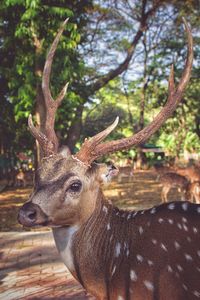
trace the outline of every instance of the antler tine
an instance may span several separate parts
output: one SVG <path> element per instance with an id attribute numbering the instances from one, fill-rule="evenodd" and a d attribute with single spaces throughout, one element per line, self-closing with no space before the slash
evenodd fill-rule
<path id="1" fill-rule="evenodd" d="M 65 27 L 65 26 L 68 21 L 68 17 L 63 23 L 60 28 L 51 46 L 46 59 L 44 68 L 43 72 L 42 81 L 42 88 L 45 100 L 46 105 L 50 105 L 50 107 L 59 105 L 63 99 L 66 93 L 67 89 L 68 83 L 66 84 L 59 95 L 55 101 L 54 101 L 52 96 L 51 93 L 49 85 L 50 81 L 50 77 L 52 64 L 55 52 L 57 48 L 58 43 Z"/>
<path id="2" fill-rule="evenodd" d="M 63 32 L 65 26 L 68 20 L 67 18 L 62 24 L 53 42 L 47 55 L 43 72 L 42 81 L 42 89 L 44 97 L 45 102 L 46 114 L 44 130 L 44 133 L 40 132 L 33 124 L 32 117 L 31 115 L 29 116 L 28 123 L 30 130 L 33 135 L 38 141 L 42 149 L 44 156 L 48 156 L 57 153 L 59 144 L 58 139 L 54 130 L 55 117 L 56 111 L 58 107 L 62 101 L 67 91 L 68 83 L 64 86 L 59 94 L 55 100 L 53 100 L 50 90 L 49 86 L 51 70 L 53 59 L 58 43 Z"/>
<path id="3" fill-rule="evenodd" d="M 49 155 L 53 154 L 54 153 L 53 149 L 54 150 L 53 144 L 49 141 L 45 134 L 44 134 L 35 127 L 33 123 L 32 117 L 31 113 L 28 118 L 28 126 L 31 133 L 39 143 L 39 144 L 43 146 L 43 150 L 44 154 Z"/>
<path id="4" fill-rule="evenodd" d="M 64 86 L 61 91 L 57 97 L 55 101 L 57 104 L 58 107 L 61 103 L 67 91 L 67 90 L 69 83 L 68 81 Z"/>
<path id="5" fill-rule="evenodd" d="M 192 66 L 193 56 L 193 40 L 192 35 L 187 22 L 183 19 L 185 25 L 185 29 L 187 34 L 188 44 L 188 51 L 187 58 L 183 74 L 177 88 L 175 88 L 174 81 L 174 69 L 172 65 L 169 78 L 169 84 L 168 97 L 165 105 L 157 115 L 152 122 L 143 129 L 134 135 L 130 137 L 121 139 L 121 140 L 112 141 L 100 144 L 94 146 L 90 144 L 91 150 L 90 153 L 85 144 L 85 142 L 76 156 L 76 157 L 86 164 L 89 164 L 96 159 L 106 154 L 129 148 L 134 145 L 134 146 L 143 144 L 149 137 L 159 129 L 162 125 L 172 114 L 181 100 L 184 91 L 190 78 Z"/>
<path id="6" fill-rule="evenodd" d="M 185 28 L 186 33 L 187 31 L 188 47 L 187 60 L 187 64 L 185 68 L 184 69 L 183 74 L 179 83 L 177 87 L 177 93 L 179 93 L 182 95 L 185 89 L 190 78 L 192 66 L 193 60 L 193 40 L 190 28 L 189 27 L 187 22 L 184 17 L 182 18 Z M 188 69 L 187 67 L 188 64 Z"/>
<path id="7" fill-rule="evenodd" d="M 170 96 L 168 99 L 168 100 L 170 99 L 174 99 L 172 98 L 175 91 L 174 75 L 174 65 L 172 64 L 171 66 L 169 78 L 168 83 L 168 92 Z"/>
<path id="8" fill-rule="evenodd" d="M 111 125 L 101 132 L 89 139 L 85 139 L 85 140 L 80 150 L 75 156 L 78 160 L 85 162 L 87 162 L 87 157 L 90 157 L 90 154 L 94 152 L 92 151 L 95 151 L 95 147 L 103 140 L 114 130 L 117 125 L 119 121 L 119 117 L 117 116 L 115 120 Z"/>

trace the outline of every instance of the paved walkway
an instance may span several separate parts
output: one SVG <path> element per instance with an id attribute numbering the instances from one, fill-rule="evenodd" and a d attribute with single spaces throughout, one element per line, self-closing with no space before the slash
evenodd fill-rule
<path id="1" fill-rule="evenodd" d="M 61 261 L 57 252 L 51 232 L 0 232 L 0 300 L 16 300 L 21 299 L 25 300 L 36 299 L 40 300 L 47 299 L 76 299 L 78 300 L 93 299 L 86 296 L 81 286 L 75 281 Z"/>

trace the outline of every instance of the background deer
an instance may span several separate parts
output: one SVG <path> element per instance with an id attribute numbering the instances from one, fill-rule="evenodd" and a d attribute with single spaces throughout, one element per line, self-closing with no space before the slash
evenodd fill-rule
<path id="1" fill-rule="evenodd" d="M 189 192 L 188 188 L 190 185 L 190 184 L 186 177 L 183 176 L 173 172 L 168 172 L 170 173 L 165 173 L 162 175 L 161 175 L 159 179 L 162 185 L 161 198 L 163 202 L 167 202 L 168 201 L 167 196 L 171 188 L 178 188 L 179 192 L 181 192 L 181 198 L 182 200 L 186 200 L 186 196 L 187 190 L 189 194 Z"/>
<path id="2" fill-rule="evenodd" d="M 189 184 L 187 187 L 186 194 L 186 199 L 191 200 L 189 201 L 195 202 L 199 204 L 200 204 L 200 182 L 199 181 L 190 183 Z"/>
<path id="3" fill-rule="evenodd" d="M 17 173 L 15 177 L 15 186 L 18 186 L 16 187 L 23 185 L 21 186 L 25 187 L 27 186 L 27 182 L 25 173 L 21 168 Z"/>
<path id="4" fill-rule="evenodd" d="M 63 97 L 66 90 L 66 85 L 55 102 L 52 98 L 49 88 L 49 80 L 53 56 L 63 27 L 59 31 L 52 45 L 46 61 L 43 74 L 42 85 L 47 111 L 46 132 L 42 133 L 33 125 L 32 118 L 29 116 L 29 128 L 42 147 L 45 158 L 41 162 L 39 169 L 35 173 L 35 182 L 34 189 L 28 201 L 19 211 L 19 223 L 29 227 L 38 225 L 47 226 L 52 226 L 55 241 L 59 252 L 64 262 L 70 271 L 86 290 L 101 300 L 106 299 L 137 299 L 141 300 L 158 299 L 169 299 L 178 300 L 200 298 L 200 220 L 200 205 L 184 202 L 173 202 L 141 211 L 124 211 L 117 208 L 104 198 L 101 188 L 101 183 L 108 180 L 117 170 L 113 167 L 94 163 L 94 161 L 103 155 L 144 143 L 165 121 L 173 112 L 180 101 L 189 80 L 192 64 L 193 53 L 192 48 L 192 37 L 186 21 L 185 24 L 188 40 L 188 56 L 182 77 L 176 89 L 174 83 L 173 67 L 169 79 L 169 94 L 166 104 L 152 122 L 134 136 L 114 141 L 102 142 L 106 137 L 117 125 L 118 119 L 106 129 L 90 139 L 86 140 L 76 155 L 65 155 L 60 151 L 54 128 L 55 112 Z"/>
<path id="5" fill-rule="evenodd" d="M 192 166 L 189 166 L 185 168 L 176 168 L 176 171 L 177 173 L 186 177 L 191 181 L 189 182 L 200 182 L 200 169 L 199 167 L 195 165 L 190 165 Z"/>
<path id="6" fill-rule="evenodd" d="M 178 188 L 178 189 L 181 194 L 181 199 L 183 200 L 187 200 L 192 201 L 198 203 L 200 203 L 200 182 L 191 182 L 184 176 L 178 174 L 174 172 L 170 172 L 162 174 L 159 179 L 162 185 L 161 198 L 163 203 L 168 201 L 168 194 L 172 188 Z"/>

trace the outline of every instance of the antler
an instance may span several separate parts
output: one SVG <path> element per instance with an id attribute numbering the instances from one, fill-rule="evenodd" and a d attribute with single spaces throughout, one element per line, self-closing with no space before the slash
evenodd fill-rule
<path id="1" fill-rule="evenodd" d="M 28 125 L 30 130 L 32 134 L 38 141 L 43 151 L 44 156 L 48 156 L 57 152 L 59 144 L 58 139 L 54 130 L 55 116 L 58 107 L 61 103 L 67 91 L 68 83 L 64 86 L 59 94 L 55 100 L 53 98 L 51 94 L 49 86 L 51 70 L 52 63 L 55 52 L 60 38 L 62 34 L 68 19 L 66 19 L 61 26 L 52 44 L 47 56 L 43 72 L 42 81 L 42 88 L 44 97 L 46 112 L 45 129 L 45 133 L 40 132 L 33 124 L 32 117 L 30 114 L 28 120 Z"/>
<path id="2" fill-rule="evenodd" d="M 183 17 L 184 23 L 188 41 L 188 51 L 186 63 L 183 74 L 177 87 L 175 89 L 174 78 L 174 69 L 172 65 L 168 83 L 168 97 L 165 105 L 150 124 L 134 135 L 130 137 L 104 143 L 100 144 L 101 141 L 114 129 L 117 124 L 117 120 L 109 127 L 107 129 L 88 140 L 86 140 L 79 151 L 75 156 L 79 160 L 87 164 L 91 164 L 91 162 L 100 157 L 106 154 L 118 151 L 118 150 L 127 149 L 134 145 L 138 145 L 142 144 L 154 133 L 159 129 L 162 125 L 172 114 L 181 100 L 184 91 L 190 78 L 192 66 L 193 58 L 193 40 L 191 32 L 187 23 Z"/>

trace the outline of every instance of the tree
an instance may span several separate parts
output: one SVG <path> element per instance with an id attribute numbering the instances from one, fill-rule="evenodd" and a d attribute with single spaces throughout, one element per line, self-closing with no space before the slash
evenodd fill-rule
<path id="1" fill-rule="evenodd" d="M 75 87 L 83 70 L 83 64 L 75 48 L 80 39 L 79 29 L 84 27 L 86 20 L 85 10 L 91 6 L 91 1 L 84 1 L 84 7 L 77 1 L 67 1 L 67 6 L 62 0 L 52 1 L 42 1 L 38 0 L 30 1 L 17 1 L 13 0 L 2 3 L 0 8 L 1 18 L 0 22 L 2 35 L 0 54 L 3 62 L 1 69 L 1 82 L 5 82 L 5 89 L 3 93 L 3 97 L 11 102 L 14 108 L 16 122 L 26 124 L 27 117 L 31 111 L 35 111 L 36 119 L 39 126 L 42 131 L 45 118 L 45 113 L 43 99 L 43 95 L 41 89 L 41 76 L 47 49 L 51 43 L 54 35 L 64 18 L 71 17 L 68 23 L 57 52 L 58 56 L 62 56 L 62 61 L 56 58 L 53 68 L 52 88 L 53 94 L 57 93 L 64 80 L 68 81 L 72 81 L 71 88 L 68 95 L 69 99 L 67 104 L 64 105 L 68 112 L 68 122 L 70 122 L 70 118 L 73 114 L 74 107 L 74 103 L 79 97 L 74 95 Z M 63 108 L 60 112 L 59 118 L 62 118 Z M 76 20 L 76 25 L 73 21 Z"/>

